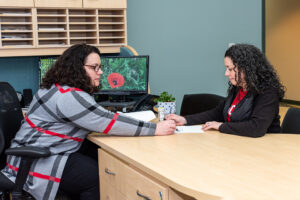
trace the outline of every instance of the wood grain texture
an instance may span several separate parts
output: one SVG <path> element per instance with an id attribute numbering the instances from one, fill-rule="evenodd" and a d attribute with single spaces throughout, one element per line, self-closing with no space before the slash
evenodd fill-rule
<path id="1" fill-rule="evenodd" d="M 249 138 L 220 133 L 216 131 L 209 131 L 203 134 L 184 134 L 168 136 L 154 137 L 113 137 L 90 135 L 89 139 L 100 146 L 106 151 L 169 186 L 181 192 L 199 199 L 253 200 L 266 199 L 299 199 L 300 193 L 300 135 L 278 134 L 269 134 L 260 138 Z"/>

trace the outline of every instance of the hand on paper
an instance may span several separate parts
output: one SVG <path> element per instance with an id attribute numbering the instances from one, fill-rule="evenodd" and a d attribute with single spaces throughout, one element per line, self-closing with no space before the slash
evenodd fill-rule
<path id="1" fill-rule="evenodd" d="M 184 117 L 174 114 L 168 114 L 170 115 L 166 115 L 165 118 L 165 119 L 169 120 L 173 120 L 175 122 L 177 126 L 181 126 L 187 123 L 186 119 Z"/>
<path id="2" fill-rule="evenodd" d="M 211 121 L 210 122 L 206 122 L 203 126 L 202 128 L 205 132 L 205 130 L 214 129 L 219 130 L 219 128 L 222 123 L 221 122 Z"/>
<path id="3" fill-rule="evenodd" d="M 169 135 L 174 134 L 175 128 L 176 130 L 176 125 L 174 121 L 172 120 L 167 120 L 159 122 L 158 121 L 155 133 L 155 135 Z"/>

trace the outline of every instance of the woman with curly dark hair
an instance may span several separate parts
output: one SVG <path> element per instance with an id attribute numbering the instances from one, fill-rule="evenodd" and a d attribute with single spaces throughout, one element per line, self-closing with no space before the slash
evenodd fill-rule
<path id="1" fill-rule="evenodd" d="M 267 133 L 279 133 L 281 130 L 280 125 L 279 106 L 279 102 L 284 96 L 284 87 L 281 83 L 274 69 L 265 56 L 259 49 L 252 45 L 246 44 L 237 44 L 230 47 L 225 54 L 224 62 L 226 70 L 225 75 L 229 80 L 228 97 L 215 108 L 211 110 L 193 115 L 189 115 L 184 117 L 172 114 L 165 117 L 175 121 L 177 125 L 184 125 L 203 124 L 203 130 L 214 129 L 224 133 L 233 134 L 242 136 L 257 137 L 263 136 Z"/>
<path id="2" fill-rule="evenodd" d="M 29 178 L 28 178 L 23 188 L 37 199 L 54 199 L 58 190 L 58 188 L 68 194 L 73 199 L 100 199 L 99 192 L 99 183 L 98 166 L 97 161 L 86 155 L 78 151 L 88 133 L 92 131 L 99 132 L 110 135 L 137 136 L 169 135 L 174 133 L 175 127 L 174 121 L 170 120 L 157 123 L 150 123 L 133 119 L 121 114 L 111 112 L 98 105 L 91 94 L 99 84 L 100 76 L 102 73 L 101 68 L 100 51 L 95 47 L 84 44 L 78 44 L 69 48 L 60 56 L 55 64 L 46 74 L 41 85 L 41 89 L 35 94 L 21 127 L 11 144 L 11 147 L 24 146 L 36 146 L 48 148 L 51 152 L 51 156 L 34 161 L 30 170 Z M 7 161 L 7 165 L 1 172 L 14 182 L 16 175 L 15 169 L 19 168 L 20 157 L 12 156 L 8 156 Z"/>
<path id="3" fill-rule="evenodd" d="M 99 84 L 99 78 L 102 73 L 101 69 L 101 65 L 95 65 L 90 66 L 85 63 L 86 59 L 88 59 L 90 54 L 91 59 L 95 59 L 96 62 L 98 62 L 98 55 L 100 63 L 100 54 L 99 50 L 95 47 L 87 45 L 81 44 L 83 45 L 74 45 L 66 50 L 57 60 L 54 65 L 54 66 L 49 69 L 46 74 L 42 81 L 41 88 L 49 89 L 55 84 L 63 85 L 67 85 L 71 87 L 79 88 L 88 93 L 92 94 L 97 91 L 97 87 Z M 97 72 L 95 74 L 99 74 L 99 76 L 95 83 L 91 82 L 91 77 L 89 76 L 94 74 L 92 72 L 90 75 L 90 68 Z"/>

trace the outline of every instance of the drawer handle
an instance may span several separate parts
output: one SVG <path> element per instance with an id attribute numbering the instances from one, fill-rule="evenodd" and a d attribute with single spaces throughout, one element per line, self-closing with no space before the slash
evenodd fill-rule
<path id="1" fill-rule="evenodd" d="M 107 174 L 115 176 L 115 173 L 110 171 L 109 169 L 105 168 L 105 173 L 107 173 Z"/>
<path id="2" fill-rule="evenodd" d="M 136 192 L 138 196 L 139 196 L 145 199 L 146 200 L 152 200 L 150 198 L 144 195 L 142 195 L 137 189 L 137 192 Z"/>

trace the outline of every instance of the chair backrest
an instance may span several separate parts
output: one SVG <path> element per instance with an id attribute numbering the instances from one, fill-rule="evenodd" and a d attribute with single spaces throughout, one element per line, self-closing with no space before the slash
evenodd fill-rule
<path id="1" fill-rule="evenodd" d="M 215 107 L 222 101 L 226 98 L 218 95 L 202 93 L 203 94 L 188 94 L 184 95 L 183 100 L 181 106 L 180 115 L 183 116 L 189 115 L 193 114 L 198 113 L 209 110 Z"/>
<path id="2" fill-rule="evenodd" d="M 289 108 L 289 109 L 286 114 L 283 120 L 282 125 L 282 132 L 285 133 L 300 133 L 300 108 Z"/>
<path id="3" fill-rule="evenodd" d="M 4 148 L 5 149 L 9 148 L 10 142 L 12 140 L 19 129 L 21 125 L 21 121 L 22 121 L 24 117 L 23 116 L 21 107 L 16 93 L 12 86 L 9 83 L 5 82 L 0 82 L 0 169 L 4 166 L 5 162 Z"/>

